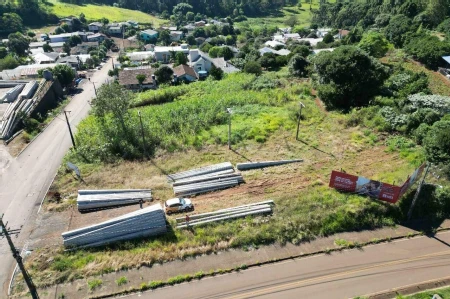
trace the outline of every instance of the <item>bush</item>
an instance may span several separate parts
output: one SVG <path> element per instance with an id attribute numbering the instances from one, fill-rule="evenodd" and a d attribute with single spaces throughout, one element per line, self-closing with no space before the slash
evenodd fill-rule
<path id="1" fill-rule="evenodd" d="M 245 64 L 244 68 L 244 72 L 257 75 L 258 77 L 262 72 L 262 71 L 260 63 L 255 61 L 249 61 Z"/>
<path id="2" fill-rule="evenodd" d="M 306 77 L 308 73 L 307 68 L 309 64 L 309 63 L 302 55 L 298 54 L 297 54 L 292 57 L 290 61 L 289 60 L 288 68 L 290 75 L 298 77 Z"/>
<path id="3" fill-rule="evenodd" d="M 428 161 L 433 162 L 450 162 L 450 121 L 444 121 L 439 121 L 433 124 L 433 125 L 429 130 L 426 136 L 423 141 Z"/>

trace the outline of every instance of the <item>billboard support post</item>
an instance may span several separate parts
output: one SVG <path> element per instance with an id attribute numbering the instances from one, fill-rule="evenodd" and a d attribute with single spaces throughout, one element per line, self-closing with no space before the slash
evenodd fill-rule
<path id="1" fill-rule="evenodd" d="M 427 167 L 426 168 L 425 173 L 421 181 L 415 194 L 409 210 L 408 212 L 407 219 L 409 220 L 411 219 L 413 210 L 417 202 L 419 194 L 420 194 L 421 188 L 424 183 L 430 167 L 430 163 L 427 163 Z"/>

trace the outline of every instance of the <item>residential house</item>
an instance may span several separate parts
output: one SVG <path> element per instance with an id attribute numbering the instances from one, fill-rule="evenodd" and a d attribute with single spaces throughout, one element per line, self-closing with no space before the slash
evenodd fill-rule
<path id="1" fill-rule="evenodd" d="M 170 61 L 173 52 L 178 53 L 176 52 L 181 52 L 188 56 L 189 52 L 189 49 L 187 44 L 182 44 L 181 46 L 167 47 L 154 46 L 154 52 L 155 60 L 159 62 L 167 63 Z"/>
<path id="2" fill-rule="evenodd" d="M 45 52 L 43 48 L 44 47 L 41 47 L 37 48 L 29 49 L 29 51 L 31 55 L 35 55 L 39 53 L 43 53 Z"/>
<path id="3" fill-rule="evenodd" d="M 72 35 L 75 35 L 72 33 L 61 33 L 63 34 L 54 35 L 50 35 L 49 37 L 50 43 L 62 42 L 66 42 L 70 39 Z"/>
<path id="4" fill-rule="evenodd" d="M 99 44 L 98 42 L 84 42 L 76 46 L 71 49 L 71 55 L 88 54 L 90 48 L 97 48 Z"/>
<path id="5" fill-rule="evenodd" d="M 204 37 L 199 37 L 195 38 L 195 39 L 197 46 L 199 46 L 203 44 L 206 40 Z"/>
<path id="6" fill-rule="evenodd" d="M 154 40 L 158 38 L 158 32 L 154 30 L 150 29 L 148 29 L 140 32 L 140 36 L 142 40 L 147 41 L 149 41 Z"/>
<path id="7" fill-rule="evenodd" d="M 181 82 L 181 81 L 186 82 L 192 82 L 197 80 L 198 76 L 196 72 L 195 72 L 193 68 L 187 65 L 180 65 L 174 68 L 173 67 L 174 77 L 174 81 Z"/>
<path id="8" fill-rule="evenodd" d="M 148 60 L 149 58 L 153 58 L 155 54 L 151 51 L 142 51 L 138 52 L 132 52 L 126 53 L 126 56 L 129 57 L 130 62 L 134 64 L 139 64 L 144 61 Z"/>
<path id="9" fill-rule="evenodd" d="M 222 57 L 218 57 L 220 58 L 213 58 L 212 61 L 215 66 L 215 67 L 219 68 L 225 73 L 232 73 L 239 72 L 240 70 L 228 62 Z"/>
<path id="10" fill-rule="evenodd" d="M 108 33 L 111 35 L 121 35 L 123 32 L 123 27 L 119 25 L 120 26 L 112 26 L 108 27 Z"/>
<path id="11" fill-rule="evenodd" d="M 32 42 L 29 44 L 29 48 L 32 49 L 34 49 L 39 48 L 45 46 L 43 45 L 47 43 L 45 42 Z"/>
<path id="12" fill-rule="evenodd" d="M 144 46 L 144 50 L 147 51 L 152 51 L 153 53 L 155 46 L 156 45 L 151 44 L 147 44 L 145 45 Z"/>
<path id="13" fill-rule="evenodd" d="M 317 37 L 322 38 L 332 30 L 331 28 L 320 28 L 316 30 L 316 33 Z"/>
<path id="14" fill-rule="evenodd" d="M 177 30 L 177 27 L 175 26 L 163 26 L 159 28 L 162 30 L 175 31 Z"/>
<path id="15" fill-rule="evenodd" d="M 97 33 L 102 30 L 103 26 L 104 25 L 100 22 L 93 22 L 88 25 L 89 32 L 90 31 L 96 33 Z"/>
<path id="16" fill-rule="evenodd" d="M 300 39 L 300 35 L 297 33 L 292 33 L 287 34 L 275 35 L 273 38 L 274 41 L 276 41 L 280 42 L 285 43 L 289 40 L 298 40 Z"/>
<path id="17" fill-rule="evenodd" d="M 38 53 L 32 56 L 32 57 L 36 64 L 51 64 L 55 63 L 58 59 L 60 55 L 60 53 L 54 52 L 49 52 L 47 53 Z"/>
<path id="18" fill-rule="evenodd" d="M 213 64 L 213 59 L 206 54 L 198 49 L 193 49 L 189 51 L 189 66 L 193 68 L 197 74 L 201 71 L 204 71 L 209 72 Z"/>
<path id="19" fill-rule="evenodd" d="M 63 24 L 66 24 L 70 26 L 68 27 L 72 27 L 73 23 L 73 19 L 75 18 L 74 16 L 70 16 L 62 19 L 60 19 L 61 26 Z"/>
<path id="20" fill-rule="evenodd" d="M 324 51 L 328 51 L 330 52 L 334 51 L 334 48 L 326 48 L 324 49 L 314 49 L 313 48 L 312 53 L 316 55 L 317 54 Z"/>
<path id="21" fill-rule="evenodd" d="M 100 33 L 98 33 L 91 35 L 87 36 L 87 41 L 90 42 L 101 42 L 105 40 L 106 39 L 105 35 Z"/>
<path id="22" fill-rule="evenodd" d="M 197 27 L 193 24 L 187 24 L 189 25 L 184 25 L 186 26 L 182 27 L 188 31 L 188 34 L 194 33 L 193 32 L 196 28 Z"/>
<path id="23" fill-rule="evenodd" d="M 339 29 L 338 34 L 333 37 L 336 39 L 341 39 L 348 35 L 350 32 L 349 30 Z"/>
<path id="24" fill-rule="evenodd" d="M 197 22 L 196 22 L 193 24 L 197 27 L 204 27 L 206 24 L 206 22 L 202 20 Z"/>
<path id="25" fill-rule="evenodd" d="M 279 41 L 273 40 L 272 41 L 268 41 L 263 44 L 267 47 L 275 48 L 279 46 L 284 47 L 285 47 L 285 43 Z"/>
<path id="26" fill-rule="evenodd" d="M 0 73 L 0 77 L 4 79 L 5 80 L 20 79 L 33 78 L 37 78 L 38 76 L 38 71 L 42 69 L 51 68 L 56 67 L 54 66 L 59 65 L 59 63 L 56 63 L 52 64 L 37 64 L 25 65 L 21 65 L 14 69 L 10 70 L 4 70 Z"/>
<path id="27" fill-rule="evenodd" d="M 60 63 L 64 63 L 69 65 L 73 68 L 78 69 L 81 62 L 77 56 L 67 56 L 60 58 L 58 62 Z"/>
<path id="28" fill-rule="evenodd" d="M 211 20 L 209 23 L 209 24 L 218 26 L 222 26 L 229 25 L 229 23 L 216 20 Z"/>
<path id="29" fill-rule="evenodd" d="M 53 43 L 49 43 L 49 45 L 53 50 L 53 52 L 57 52 L 61 53 L 63 51 L 63 47 L 65 42 L 55 42 Z"/>
<path id="30" fill-rule="evenodd" d="M 125 23 L 129 24 L 127 25 L 134 28 L 137 28 L 139 25 L 139 23 L 135 21 L 131 20 L 129 20 Z"/>
<path id="31" fill-rule="evenodd" d="M 170 33 L 170 37 L 172 42 L 177 42 L 181 40 L 184 36 L 184 35 L 183 31 L 171 31 Z"/>
<path id="32" fill-rule="evenodd" d="M 92 32 L 86 32 L 78 31 L 80 32 L 76 32 L 80 37 L 83 42 L 87 42 L 88 40 L 88 36 L 95 34 Z"/>
<path id="33" fill-rule="evenodd" d="M 155 70 L 149 66 L 145 67 L 131 68 L 126 68 L 120 71 L 119 72 L 118 81 L 120 85 L 130 90 L 149 89 L 156 89 L 157 87 L 156 80 L 154 74 Z M 141 86 L 138 80 L 137 81 L 136 76 L 141 74 L 146 76 L 146 77 Z"/>
<path id="34" fill-rule="evenodd" d="M 285 49 L 275 50 L 271 48 L 265 47 L 261 49 L 259 49 L 260 54 L 263 55 L 267 53 L 272 53 L 276 55 L 282 56 L 286 56 L 290 54 L 291 52 L 289 50 Z"/>

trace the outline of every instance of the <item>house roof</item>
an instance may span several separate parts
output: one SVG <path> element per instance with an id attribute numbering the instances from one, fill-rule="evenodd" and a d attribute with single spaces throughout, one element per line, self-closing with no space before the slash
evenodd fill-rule
<path id="1" fill-rule="evenodd" d="M 120 26 L 113 26 L 109 27 L 109 30 L 121 30 L 122 27 Z"/>
<path id="2" fill-rule="evenodd" d="M 172 31 L 171 30 L 170 35 L 181 35 L 184 33 L 181 31 Z"/>
<path id="3" fill-rule="evenodd" d="M 178 52 L 182 51 L 188 53 L 189 49 L 187 47 L 183 48 L 182 46 L 173 46 L 175 47 L 168 46 L 162 47 L 164 46 L 155 46 L 154 51 L 155 53 L 162 52 L 169 52 L 173 51 L 174 52 Z"/>
<path id="4" fill-rule="evenodd" d="M 148 29 L 146 30 L 141 31 L 141 33 L 144 33 L 149 35 L 153 35 L 158 34 L 158 32 L 154 30 Z"/>
<path id="5" fill-rule="evenodd" d="M 126 54 L 130 59 L 132 61 L 142 61 L 148 59 L 149 57 L 153 57 L 154 53 L 150 51 L 140 51 L 138 52 L 131 52 Z"/>
<path id="6" fill-rule="evenodd" d="M 285 46 L 285 44 L 281 42 L 273 40 L 271 41 L 267 41 L 265 44 L 265 46 L 268 46 L 274 48 L 277 46 Z"/>
<path id="7" fill-rule="evenodd" d="M 450 64 L 450 56 L 443 56 L 442 58 L 448 63 Z"/>
<path id="8" fill-rule="evenodd" d="M 195 73 L 194 69 L 186 65 L 183 64 L 178 66 L 174 68 L 173 67 L 174 74 L 175 74 L 179 77 L 183 76 L 184 75 L 189 75 L 195 78 L 197 78 L 197 74 Z"/>
<path id="9" fill-rule="evenodd" d="M 128 68 L 123 70 L 119 71 L 119 83 L 120 85 L 124 85 L 139 84 L 139 82 L 136 78 L 137 75 L 142 74 L 146 75 L 146 77 L 143 83 L 144 84 L 152 84 L 153 82 L 152 75 L 154 74 L 155 70 L 156 69 L 150 68 Z"/>
<path id="10" fill-rule="evenodd" d="M 29 46 L 31 49 L 36 48 L 42 47 L 45 43 L 46 45 L 46 42 L 31 42 L 29 45 Z"/>
<path id="11" fill-rule="evenodd" d="M 60 54 L 55 52 L 51 52 L 47 53 L 38 53 L 32 56 L 36 63 L 39 64 L 43 62 L 54 62 L 58 59 Z"/>
<path id="12" fill-rule="evenodd" d="M 339 29 L 339 33 L 341 36 L 342 37 L 347 36 L 350 32 L 349 30 Z"/>
<path id="13" fill-rule="evenodd" d="M 49 43 L 49 45 L 53 48 L 57 48 L 62 47 L 64 46 L 64 42 L 57 42 L 53 43 Z"/>
<path id="14" fill-rule="evenodd" d="M 76 56 L 65 56 L 67 57 L 63 57 L 57 62 L 64 63 L 69 63 L 71 64 L 78 63 L 78 60 Z"/>
<path id="15" fill-rule="evenodd" d="M 93 22 L 88 25 L 91 26 L 103 27 L 103 24 L 100 22 Z"/>

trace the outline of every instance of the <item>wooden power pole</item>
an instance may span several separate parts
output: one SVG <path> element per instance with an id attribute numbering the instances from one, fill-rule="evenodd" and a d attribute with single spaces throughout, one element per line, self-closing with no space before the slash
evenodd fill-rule
<path id="1" fill-rule="evenodd" d="M 0 215 L 0 237 L 5 237 L 12 252 L 13 256 L 17 262 L 17 263 L 30 292 L 32 299 L 39 299 L 39 297 L 35 286 L 31 278 L 23 265 L 23 261 L 21 256 L 19 252 L 15 247 L 11 239 L 11 235 L 15 234 L 17 235 L 20 231 L 19 229 L 13 230 L 9 230 L 6 226 L 2 219 L 4 215 Z"/>

